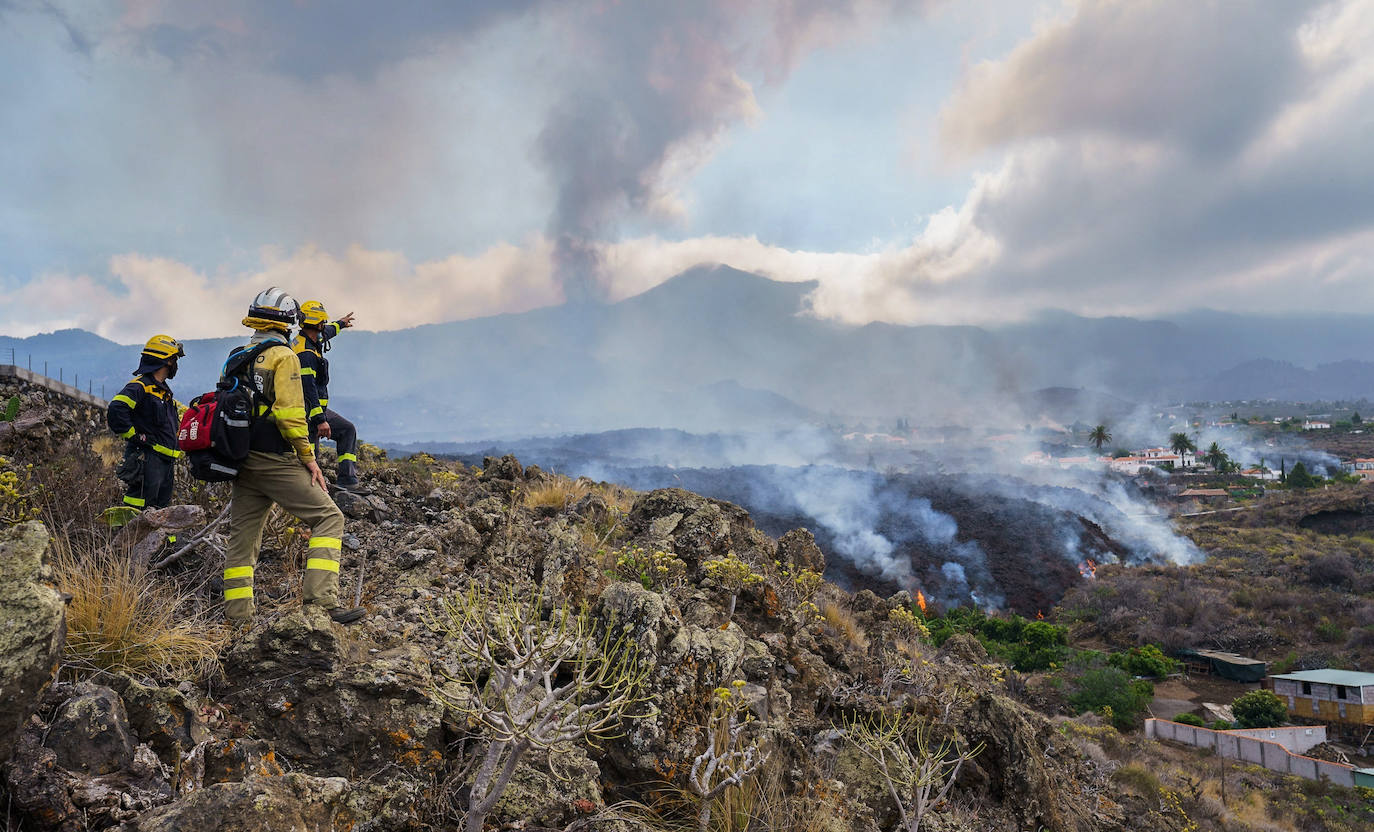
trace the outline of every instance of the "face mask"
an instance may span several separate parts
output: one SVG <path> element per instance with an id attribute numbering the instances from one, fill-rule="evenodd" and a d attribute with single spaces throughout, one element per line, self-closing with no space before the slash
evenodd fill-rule
<path id="1" fill-rule="evenodd" d="M 169 380 L 175 378 L 178 370 L 178 362 L 173 361 L 167 364 L 168 370 L 166 378 Z"/>

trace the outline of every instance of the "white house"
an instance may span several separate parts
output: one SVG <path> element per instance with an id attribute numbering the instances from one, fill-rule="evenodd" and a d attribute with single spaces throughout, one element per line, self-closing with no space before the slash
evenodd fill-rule
<path id="1" fill-rule="evenodd" d="M 1331 428 L 1331 423 L 1326 421 L 1312 420 L 1304 420 L 1302 427 L 1304 431 L 1312 430 L 1327 429 Z"/>
<path id="2" fill-rule="evenodd" d="M 1359 458 L 1348 461 L 1342 463 L 1343 469 L 1360 477 L 1363 482 L 1367 483 L 1374 482 L 1374 459 L 1366 458 Z"/>

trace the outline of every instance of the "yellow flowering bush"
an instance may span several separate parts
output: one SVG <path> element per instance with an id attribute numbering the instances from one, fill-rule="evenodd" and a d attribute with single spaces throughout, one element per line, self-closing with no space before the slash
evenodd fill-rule
<path id="1" fill-rule="evenodd" d="M 649 550 L 637 544 L 614 550 L 614 565 L 612 575 L 622 580 L 639 582 L 646 590 L 662 591 L 678 587 L 686 578 L 686 564 L 673 554 L 659 550 Z"/>
<path id="2" fill-rule="evenodd" d="M 723 629 L 727 627 L 732 619 L 739 593 L 746 587 L 763 583 L 765 579 L 763 575 L 755 571 L 751 565 L 741 559 L 732 551 L 723 557 L 715 558 L 705 561 L 702 565 L 708 577 L 723 589 L 731 593 L 730 603 Z"/>
<path id="3" fill-rule="evenodd" d="M 814 570 L 775 559 L 768 581 L 769 587 L 776 596 L 781 610 L 795 612 L 805 625 L 825 618 L 823 612 L 813 599 L 825 581 L 822 575 Z"/>
<path id="4" fill-rule="evenodd" d="M 12 525 L 32 519 L 38 515 L 39 508 L 28 503 L 33 493 L 29 484 L 29 476 L 33 465 L 29 465 L 16 469 L 8 458 L 0 457 L 0 523 Z"/>
<path id="5" fill-rule="evenodd" d="M 923 620 L 917 617 L 911 609 L 904 607 L 896 607 L 889 612 L 888 619 L 899 637 L 909 640 L 920 639 L 928 642 L 931 634 L 928 627 Z"/>

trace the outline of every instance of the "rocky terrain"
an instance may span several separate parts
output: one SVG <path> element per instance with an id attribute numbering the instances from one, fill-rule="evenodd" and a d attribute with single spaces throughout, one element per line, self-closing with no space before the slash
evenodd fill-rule
<path id="1" fill-rule="evenodd" d="M 155 521 L 119 534 L 91 524 L 87 498 L 43 501 L 39 521 L 8 522 L 0 537 L 3 666 L 0 797 L 8 830 L 431 830 L 463 828 L 483 755 L 500 738 L 477 715 L 508 657 L 498 649 L 490 673 L 475 667 L 455 636 L 454 599 L 485 592 L 494 627 L 524 598 L 547 620 L 581 609 L 594 632 L 617 634 L 631 645 L 637 696 L 600 741 L 571 738 L 524 755 L 486 820 L 485 829 L 707 829 L 886 830 L 897 828 L 902 812 L 878 764 L 854 740 L 857 727 L 908 718 L 924 737 L 927 762 L 951 749 L 967 758 L 927 805 L 920 828 L 934 830 L 1160 830 L 1253 828 L 1218 806 L 1186 754 L 1167 755 L 1088 716 L 1058 716 L 1034 680 L 991 661 L 975 639 L 957 634 L 937 650 L 926 641 L 910 595 L 847 591 L 819 579 L 827 556 L 805 529 L 771 538 L 738 506 L 672 488 L 636 494 L 608 484 L 567 481 L 505 457 L 472 469 L 418 457 L 394 462 L 364 454 L 365 493 L 337 495 L 348 518 L 340 595 L 368 607 L 366 622 L 345 629 L 298 602 L 306 531 L 284 515 L 268 519 L 257 577 L 259 616 L 251 628 L 231 632 L 218 623 L 219 490 L 185 487 L 181 550 L 163 544 Z M 73 577 L 101 562 L 100 551 L 166 564 L 140 572 L 148 595 L 172 593 L 179 613 L 167 628 L 203 621 L 199 643 L 174 643 L 209 660 L 179 661 L 175 651 L 143 664 L 90 651 L 92 592 Z M 703 799 L 691 787 L 693 761 L 720 742 L 722 700 L 743 727 L 729 740 L 758 753 L 762 763 L 712 798 L 709 825 L 698 827 Z M 48 481 L 43 488 L 109 490 L 81 427 L 58 419 L 42 443 L 0 446 L 24 496 L 33 448 L 60 448 L 73 457 L 58 468 L 89 473 L 82 482 Z M 1277 787 L 1271 775 L 1251 771 L 1240 790 L 1260 801 Z"/>

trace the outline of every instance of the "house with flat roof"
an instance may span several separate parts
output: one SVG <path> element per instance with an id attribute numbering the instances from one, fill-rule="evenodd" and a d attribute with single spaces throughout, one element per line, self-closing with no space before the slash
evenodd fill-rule
<path id="1" fill-rule="evenodd" d="M 1374 726 L 1374 673 L 1332 669 L 1319 669 L 1270 676 L 1274 692 L 1287 703 L 1289 716 L 1350 725 Z"/>

